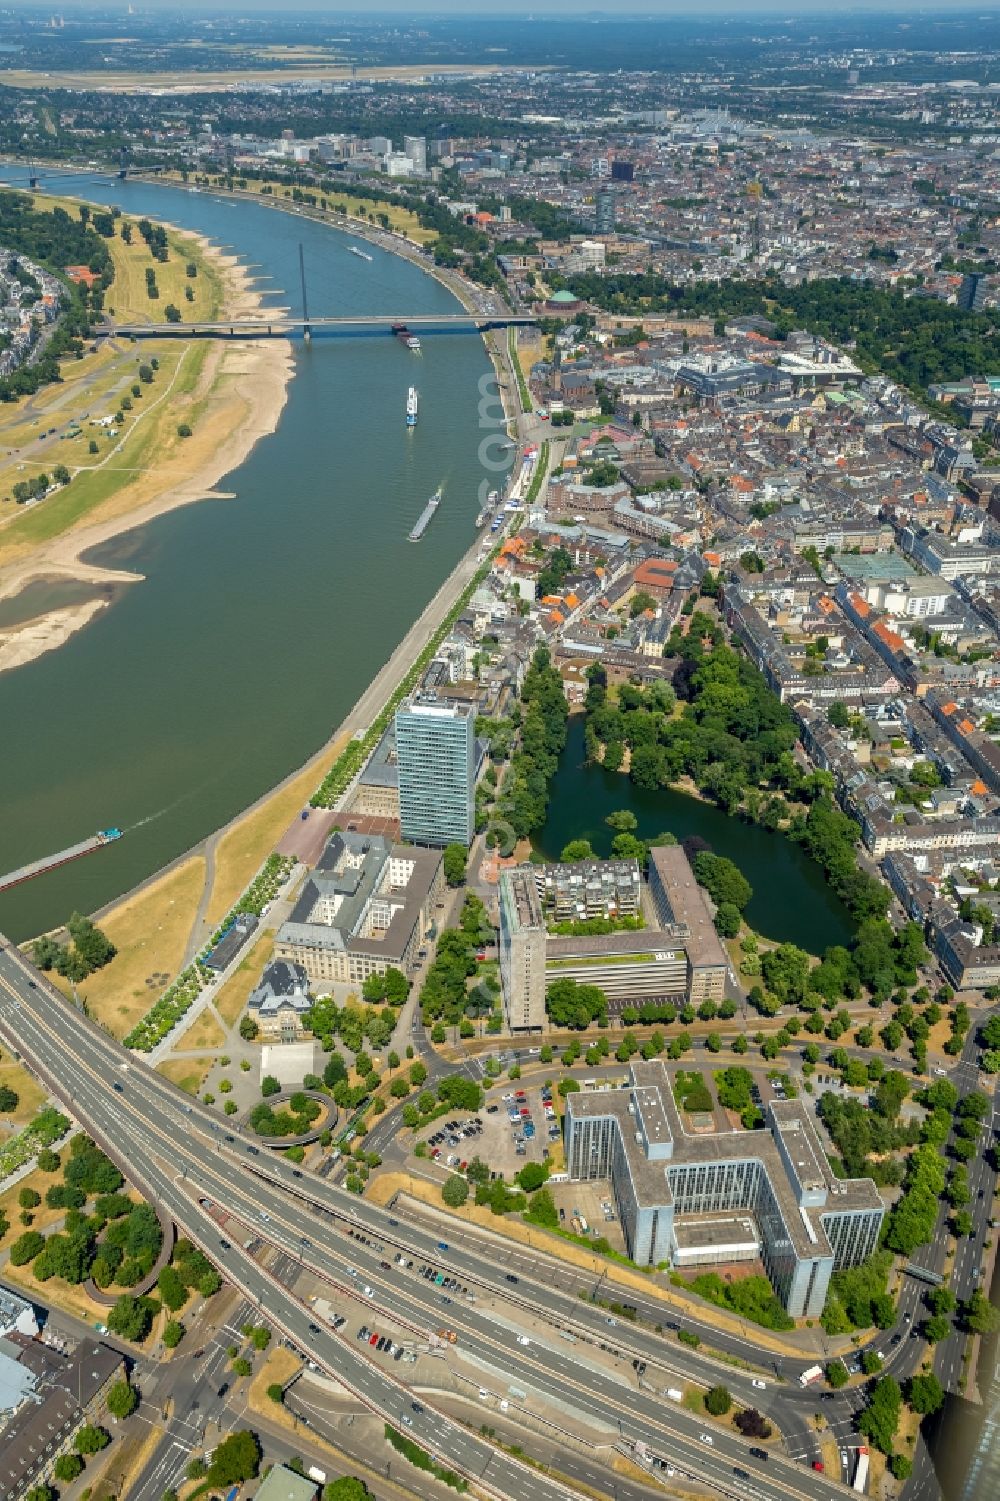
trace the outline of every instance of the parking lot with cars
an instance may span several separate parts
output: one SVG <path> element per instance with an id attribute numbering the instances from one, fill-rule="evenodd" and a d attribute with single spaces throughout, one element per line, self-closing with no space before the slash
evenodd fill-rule
<path id="1" fill-rule="evenodd" d="M 438 1165 L 452 1172 L 463 1172 L 470 1161 L 477 1156 L 494 1172 L 510 1179 L 527 1161 L 544 1162 L 551 1156 L 553 1145 L 561 1140 L 561 1128 L 551 1093 L 547 1086 L 524 1087 L 512 1083 L 508 1088 L 490 1091 L 484 1104 L 475 1115 L 458 1113 L 443 1122 L 434 1122 L 421 1135 L 430 1156 Z"/>

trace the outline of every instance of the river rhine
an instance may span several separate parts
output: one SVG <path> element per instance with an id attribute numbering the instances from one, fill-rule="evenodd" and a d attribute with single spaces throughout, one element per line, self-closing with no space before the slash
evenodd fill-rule
<path id="1" fill-rule="evenodd" d="M 716 854 L 732 859 L 754 888 L 746 914 L 749 923 L 766 938 L 797 944 L 815 955 L 834 944 L 849 944 L 855 930 L 849 913 L 826 882 L 821 870 L 801 848 L 780 834 L 726 815 L 718 807 L 671 788 L 654 791 L 639 790 L 624 774 L 586 763 L 584 757 L 584 715 L 570 718 L 567 742 L 551 784 L 547 821 L 535 844 L 546 857 L 554 860 L 570 839 L 588 838 L 598 856 L 608 857 L 613 833 L 604 820 L 617 809 L 630 809 L 638 819 L 637 836 L 648 839 L 667 831 L 682 839 L 696 834 L 708 842 Z"/>
<path id="2" fill-rule="evenodd" d="M 294 344 L 295 368 L 280 426 L 218 485 L 236 498 L 186 506 L 95 551 L 93 560 L 127 567 L 145 576 L 58 650 L 0 677 L 0 870 L 6 871 L 114 824 L 127 832 L 118 844 L 0 896 L 0 930 L 19 940 L 113 899 L 224 823 L 311 756 L 336 727 L 473 540 L 479 481 L 478 381 L 491 368 L 480 338 L 472 333 L 430 334 L 418 356 L 384 333 Z M 299 309 L 298 246 L 304 245 L 310 314 L 432 314 L 459 310 L 453 295 L 415 265 L 371 245 L 371 263 L 347 252 L 352 235 L 266 207 L 158 185 L 72 180 L 62 191 L 203 233 L 253 267 L 277 305 Z M 443 503 L 419 545 L 406 539 L 427 498 L 441 484 Z M 420 420 L 415 432 L 405 429 L 404 406 L 410 381 L 420 388 Z M 25 175 L 5 166 L 0 177 L 16 185 Z"/>

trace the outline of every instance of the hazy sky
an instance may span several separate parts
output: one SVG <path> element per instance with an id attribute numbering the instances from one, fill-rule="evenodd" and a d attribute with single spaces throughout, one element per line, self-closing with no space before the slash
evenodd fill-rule
<path id="1" fill-rule="evenodd" d="M 306 11 L 369 17 L 389 14 L 434 16 L 495 17 L 501 21 L 512 14 L 574 18 L 586 22 L 601 17 L 609 20 L 628 17 L 650 18 L 675 16 L 696 17 L 706 11 L 745 18 L 758 14 L 777 15 L 790 20 L 831 16 L 830 0 L 646 0 L 645 4 L 627 0 L 624 5 L 589 6 L 582 0 L 472 0 L 379 0 L 371 6 L 348 0 L 294 0 L 282 9 L 286 15 Z M 916 9 L 911 0 L 854 0 L 837 10 L 840 19 L 853 11 L 878 12 L 906 11 L 917 24 L 921 16 L 948 11 L 994 17 L 1000 10 L 1000 0 L 937 0 Z M 233 14 L 275 11 L 274 0 L 173 0 L 134 0 L 136 12 L 151 10 Z M 106 9 L 101 0 L 64 0 L 61 9 Z M 9 7 L 36 9 L 39 0 L 8 0 Z M 119 0 L 124 11 L 127 0 Z"/>

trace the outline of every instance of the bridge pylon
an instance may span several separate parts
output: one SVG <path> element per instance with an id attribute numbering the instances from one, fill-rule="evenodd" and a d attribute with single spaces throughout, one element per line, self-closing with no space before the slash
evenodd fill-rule
<path id="1" fill-rule="evenodd" d="M 298 250 L 303 314 L 303 338 L 306 343 L 311 342 L 311 329 L 308 315 L 306 281 L 304 265 L 304 251 L 302 242 L 299 242 Z"/>

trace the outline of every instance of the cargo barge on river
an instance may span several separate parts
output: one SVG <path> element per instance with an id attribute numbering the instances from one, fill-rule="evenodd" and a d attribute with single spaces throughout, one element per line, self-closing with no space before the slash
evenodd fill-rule
<path id="1" fill-rule="evenodd" d="M 440 487 L 429 500 L 409 535 L 409 540 L 413 542 L 419 541 L 439 506 L 442 496 L 442 489 Z"/>
<path id="2" fill-rule="evenodd" d="M 0 893 L 77 859 L 90 854 L 122 838 L 122 831 L 115 827 L 99 831 L 91 837 L 60 851 L 27 864 L 0 877 Z"/>

